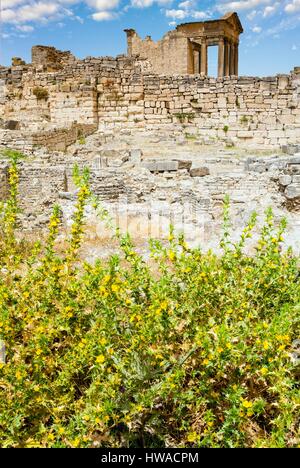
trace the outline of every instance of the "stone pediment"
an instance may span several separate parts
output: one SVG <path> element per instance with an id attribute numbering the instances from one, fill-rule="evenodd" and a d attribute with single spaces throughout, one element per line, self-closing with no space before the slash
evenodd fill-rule
<path id="1" fill-rule="evenodd" d="M 240 34 L 243 33 L 243 28 L 241 24 L 240 20 L 237 13 L 235 12 L 228 12 L 220 19 L 223 20 L 224 20 L 232 25 Z"/>

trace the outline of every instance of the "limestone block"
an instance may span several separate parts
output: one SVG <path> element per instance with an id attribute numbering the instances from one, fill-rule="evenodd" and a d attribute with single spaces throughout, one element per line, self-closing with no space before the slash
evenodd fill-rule
<path id="1" fill-rule="evenodd" d="M 300 164 L 291 164 L 290 166 L 289 164 L 289 169 L 292 174 L 300 174 Z"/>
<path id="2" fill-rule="evenodd" d="M 288 185 L 284 193 L 287 199 L 292 200 L 300 197 L 300 184 L 293 183 L 289 185 Z"/>
<path id="3" fill-rule="evenodd" d="M 135 164 L 139 164 L 141 163 L 142 155 L 142 151 L 139 149 L 131 149 L 130 151 L 129 160 Z"/>
<path id="4" fill-rule="evenodd" d="M 190 169 L 190 173 L 191 177 L 202 177 L 206 176 L 210 174 L 209 168 L 205 166 L 201 167 L 197 167 Z"/>
<path id="5" fill-rule="evenodd" d="M 291 184 L 292 181 L 292 177 L 291 176 L 287 174 L 284 174 L 279 177 L 279 184 L 283 186 L 287 186 L 287 185 Z"/>
<path id="6" fill-rule="evenodd" d="M 221 109 L 227 108 L 227 101 L 226 97 L 219 97 L 218 100 L 218 107 Z"/>
<path id="7" fill-rule="evenodd" d="M 178 164 L 178 169 L 183 169 L 190 170 L 192 165 L 192 161 L 190 160 L 177 160 Z"/>
<path id="8" fill-rule="evenodd" d="M 161 161 L 146 161 L 142 162 L 142 167 L 143 167 L 147 169 L 151 172 L 158 172 L 173 171 L 177 171 L 179 166 L 179 165 L 178 161 L 173 160 L 167 161 L 168 160 L 165 160 Z"/>
<path id="9" fill-rule="evenodd" d="M 249 137 L 249 139 L 254 137 L 254 135 L 253 131 L 243 130 L 241 130 L 237 132 L 237 137 L 240 138 L 248 139 Z"/>

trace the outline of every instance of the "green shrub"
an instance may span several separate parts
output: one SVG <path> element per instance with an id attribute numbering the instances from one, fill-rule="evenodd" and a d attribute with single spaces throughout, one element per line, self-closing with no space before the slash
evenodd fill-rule
<path id="1" fill-rule="evenodd" d="M 248 123 L 248 119 L 247 116 L 243 115 L 240 119 L 240 123 L 243 124 L 247 124 Z"/>
<path id="2" fill-rule="evenodd" d="M 85 145 L 86 144 L 86 140 L 84 136 L 80 136 L 78 140 L 78 143 L 81 145 Z"/>
<path id="3" fill-rule="evenodd" d="M 11 196 L 1 210 L 1 230 L 11 236 L 0 236 L 0 336 L 6 348 L 6 360 L 0 363 L 0 438 L 2 447 L 294 447 L 299 444 L 299 389 L 297 381 L 297 363 L 290 359 L 293 340 L 299 337 L 299 260 L 290 250 L 283 252 L 280 247 L 285 226 L 284 220 L 275 230 L 272 211 L 268 210 L 253 256 L 245 252 L 245 245 L 255 228 L 256 216 L 252 216 L 237 243 L 231 244 L 228 200 L 224 212 L 224 233 L 220 243 L 222 255 L 189 248 L 181 236 L 175 237 L 171 228 L 167 245 L 159 241 L 150 240 L 151 266 L 136 252 L 129 237 L 117 234 L 121 249 L 106 261 L 98 260 L 93 265 L 81 260 L 79 254 L 84 237 L 84 208 L 87 202 L 100 209 L 89 188 L 87 172 L 73 171 L 78 193 L 72 226 L 66 249 L 61 254 L 56 240 L 61 224 L 59 207 L 55 206 L 49 222 L 49 233 L 44 243 L 27 244 L 14 236 L 17 186 L 17 161 L 13 161 L 10 173 Z"/>
<path id="4" fill-rule="evenodd" d="M 47 100 L 49 96 L 49 93 L 47 89 L 42 87 L 34 87 L 33 90 L 33 94 L 36 96 L 37 100 Z"/>
<path id="5" fill-rule="evenodd" d="M 225 134 L 226 135 L 228 133 L 229 127 L 228 125 L 224 125 L 223 130 L 223 131 Z"/>
<path id="6" fill-rule="evenodd" d="M 195 117 L 194 113 L 188 112 L 190 113 L 180 112 L 179 113 L 175 113 L 174 116 L 178 119 L 181 124 L 192 121 Z"/>

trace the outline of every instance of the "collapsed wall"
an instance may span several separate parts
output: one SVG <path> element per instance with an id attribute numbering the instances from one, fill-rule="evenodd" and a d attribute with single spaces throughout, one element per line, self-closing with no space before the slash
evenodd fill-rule
<path id="1" fill-rule="evenodd" d="M 300 69 L 296 68 L 291 74 L 265 78 L 249 77 L 210 78 L 197 75 L 181 75 L 165 76 L 152 73 L 149 63 L 136 57 L 119 56 L 115 58 L 106 57 L 98 58 L 89 57 L 83 60 L 62 60 L 58 53 L 58 60 L 62 69 L 50 71 L 44 56 L 42 65 L 31 64 L 14 66 L 0 70 L 0 119 L 19 121 L 24 128 L 39 131 L 57 127 L 69 127 L 75 122 L 96 125 L 101 129 L 126 127 L 149 130 L 160 126 L 183 127 L 188 134 L 190 128 L 196 128 L 197 134 L 216 139 L 229 139 L 239 145 L 277 146 L 296 143 L 300 141 Z M 53 52 L 49 64 L 53 65 Z"/>

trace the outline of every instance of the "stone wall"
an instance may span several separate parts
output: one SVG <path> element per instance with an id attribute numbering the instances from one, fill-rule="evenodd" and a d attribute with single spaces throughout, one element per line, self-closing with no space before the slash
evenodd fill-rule
<path id="1" fill-rule="evenodd" d="M 71 127 L 73 122 L 96 125 L 100 128 L 124 128 L 151 129 L 166 126 L 181 128 L 185 133 L 196 133 L 207 138 L 224 140 L 237 145 L 278 146 L 286 144 L 298 143 L 300 139 L 300 73 L 297 67 L 292 74 L 263 78 L 251 77 L 207 78 L 197 75 L 181 75 L 165 76 L 155 74 L 149 70 L 149 62 L 136 57 L 120 56 L 116 58 L 91 58 L 66 64 L 62 70 L 47 72 L 31 65 L 0 69 L 0 118 L 7 120 L 19 120 L 22 127 L 35 131 L 42 131 L 55 127 L 62 128 Z M 44 89 L 46 97 L 40 98 L 35 94 L 34 89 Z"/>
<path id="2" fill-rule="evenodd" d="M 73 123 L 70 128 L 62 129 L 58 129 L 35 133 L 31 135 L 30 140 L 33 146 L 45 146 L 48 150 L 53 151 L 65 151 L 67 147 L 76 142 L 78 139 L 83 138 L 95 132 L 97 128 L 96 125 L 90 124 L 81 124 Z"/>
<path id="3" fill-rule="evenodd" d="M 42 46 L 38 45 L 32 47 L 32 64 L 35 66 L 45 68 L 49 71 L 55 71 L 61 69 L 65 65 L 69 63 L 74 62 L 76 59 L 71 53 L 70 51 L 60 51 L 53 47 L 49 46 Z"/>
<path id="4" fill-rule="evenodd" d="M 45 147 L 50 151 L 65 151 L 67 147 L 79 140 L 91 134 L 96 131 L 97 127 L 95 124 L 82 124 L 74 123 L 68 128 L 58 128 L 39 132 L 19 131 L 7 131 L 9 130 L 0 131 L 0 149 L 10 148 L 21 152 L 25 154 L 33 154 L 38 147 Z"/>
<path id="5" fill-rule="evenodd" d="M 193 69 L 193 64 L 188 63 L 189 53 L 189 45 L 186 37 L 178 31 L 172 31 L 168 33 L 160 40 L 156 42 L 149 36 L 142 40 L 134 30 L 126 30 L 128 43 L 128 56 L 138 56 L 149 61 L 151 64 L 153 72 L 160 74 L 167 72 L 169 74 L 176 74 L 180 73 L 185 74 L 188 68 Z"/>

